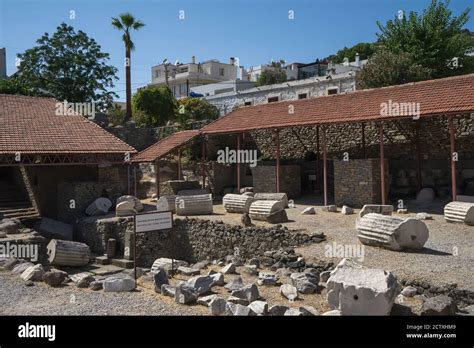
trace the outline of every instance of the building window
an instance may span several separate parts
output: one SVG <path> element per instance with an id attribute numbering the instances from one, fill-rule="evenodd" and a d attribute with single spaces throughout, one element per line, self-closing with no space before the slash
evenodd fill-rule
<path id="1" fill-rule="evenodd" d="M 298 99 L 307 99 L 307 93 L 301 93 L 299 94 L 298 95 Z"/>
<path id="2" fill-rule="evenodd" d="M 161 76 L 161 71 L 160 70 L 156 70 L 155 73 L 155 77 L 158 78 Z"/>
<path id="3" fill-rule="evenodd" d="M 250 101 L 245 101 L 244 105 L 247 106 L 251 106 L 252 104 L 252 102 Z"/>
<path id="4" fill-rule="evenodd" d="M 270 97 L 267 99 L 268 103 L 277 102 L 278 102 L 279 98 L 278 96 L 274 97 Z"/>
<path id="5" fill-rule="evenodd" d="M 335 88 L 328 88 L 327 91 L 327 95 L 333 95 L 338 94 L 338 89 L 337 87 Z"/>
<path id="6" fill-rule="evenodd" d="M 224 68 L 220 68 L 219 71 L 220 76 L 224 76 Z"/>

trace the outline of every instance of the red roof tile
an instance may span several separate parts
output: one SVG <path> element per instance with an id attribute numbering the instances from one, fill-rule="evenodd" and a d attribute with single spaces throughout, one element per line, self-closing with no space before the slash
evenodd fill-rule
<path id="1" fill-rule="evenodd" d="M 153 162 L 158 159 L 166 155 L 175 149 L 183 145 L 192 140 L 195 136 L 199 135 L 199 130 L 188 130 L 174 133 L 167 137 L 152 145 L 139 153 L 132 158 L 132 162 Z"/>
<path id="2" fill-rule="evenodd" d="M 246 107 L 242 107 L 200 129 L 202 134 L 210 134 L 244 132 L 259 129 L 278 128 L 370 121 L 388 120 L 402 117 L 381 116 L 381 103 L 396 102 L 413 103 L 420 103 L 420 117 L 451 113 L 474 112 L 474 74 L 466 75 L 374 89 L 356 91 L 351 93 L 327 96 L 308 99 L 286 101 Z M 289 113 L 290 108 L 293 108 L 293 114 Z"/>
<path id="3" fill-rule="evenodd" d="M 0 154 L 13 154 L 17 152 L 31 154 L 41 153 L 62 154 L 89 154 L 136 153 L 135 149 L 94 123 L 80 115 L 72 115 L 66 116 L 56 115 L 56 106 L 57 100 L 50 98 L 45 98 L 0 94 Z"/>

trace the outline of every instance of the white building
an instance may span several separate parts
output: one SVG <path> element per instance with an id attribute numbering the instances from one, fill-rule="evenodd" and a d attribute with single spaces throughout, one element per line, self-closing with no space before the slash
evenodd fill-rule
<path id="1" fill-rule="evenodd" d="M 229 64 L 222 63 L 215 59 L 197 63 L 195 62 L 195 58 L 193 55 L 191 63 L 183 64 L 179 63 L 175 64 L 166 63 L 152 67 L 152 81 L 148 86 L 168 85 L 176 98 L 179 98 L 188 96 L 192 88 L 198 86 L 219 82 L 231 80 L 236 80 L 237 76 L 237 67 L 235 59 L 231 57 Z"/>
<path id="2" fill-rule="evenodd" d="M 226 81 L 210 84 L 193 87 L 191 89 L 191 93 L 194 93 L 204 97 L 214 96 L 215 95 L 232 92 L 236 92 L 251 88 L 255 86 L 255 82 L 242 80 L 229 80 Z"/>
<path id="3" fill-rule="evenodd" d="M 345 73 L 325 76 L 318 76 L 301 80 L 288 81 L 280 84 L 276 84 L 231 91 L 224 93 L 217 93 L 204 97 L 208 102 L 216 106 L 219 110 L 221 115 L 224 115 L 239 107 L 244 106 L 256 105 L 282 101 L 303 99 L 355 91 L 356 87 L 356 71 L 349 71 Z"/>

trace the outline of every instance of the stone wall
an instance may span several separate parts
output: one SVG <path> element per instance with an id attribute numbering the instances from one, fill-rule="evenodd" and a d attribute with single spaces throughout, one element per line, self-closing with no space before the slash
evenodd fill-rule
<path id="1" fill-rule="evenodd" d="M 100 197 L 106 197 L 110 199 L 114 205 L 117 198 L 123 195 L 127 194 L 127 170 L 126 166 L 109 166 L 111 167 L 98 168 L 97 181 L 82 181 L 72 182 L 64 181 L 57 183 L 57 219 L 68 223 L 72 223 L 77 219 L 84 215 L 86 208 L 96 199 Z"/>
<path id="2" fill-rule="evenodd" d="M 255 192 L 276 192 L 276 168 L 275 164 L 270 165 L 270 162 L 260 162 L 256 167 L 252 168 L 253 184 Z M 289 198 L 297 198 L 301 196 L 301 167 L 298 165 L 280 165 L 280 192 L 286 192 Z"/>
<path id="3" fill-rule="evenodd" d="M 334 169 L 334 200 L 336 205 L 348 205 L 352 207 L 361 207 L 365 204 L 381 204 L 380 167 L 380 159 L 354 159 L 349 161 L 337 160 L 333 161 Z M 387 159 L 385 163 L 386 200 L 387 200 L 390 183 L 389 176 L 389 167 Z"/>
<path id="4" fill-rule="evenodd" d="M 158 231 L 137 234 L 137 257 L 138 265 L 142 267 L 150 267 L 155 259 L 162 257 L 181 259 L 190 262 L 195 262 L 207 259 L 218 259 L 234 253 L 237 247 L 240 255 L 244 258 L 249 258 L 263 254 L 265 251 L 277 249 L 283 247 L 291 247 L 313 242 L 320 242 L 320 236 L 291 231 L 279 225 L 268 228 L 258 227 L 246 228 L 235 225 L 229 225 L 215 220 L 185 219 L 175 219 L 173 230 Z M 75 238 L 89 245 L 93 253 L 104 254 L 107 238 L 116 238 L 118 243 L 118 254 L 123 253 L 126 248 L 133 250 L 133 239 L 126 236 L 133 231 L 133 218 L 83 218 L 75 226 Z"/>

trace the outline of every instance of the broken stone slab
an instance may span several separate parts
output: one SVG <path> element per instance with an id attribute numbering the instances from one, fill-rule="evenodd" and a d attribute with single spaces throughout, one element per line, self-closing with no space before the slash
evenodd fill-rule
<path id="1" fill-rule="evenodd" d="M 227 302 L 226 307 L 226 313 L 227 315 L 238 316 L 255 316 L 256 314 L 251 308 L 238 304 Z"/>
<path id="2" fill-rule="evenodd" d="M 132 209 L 137 212 L 141 212 L 143 209 L 143 205 L 140 200 L 136 197 L 131 195 L 126 195 L 119 197 L 116 201 L 116 205 L 118 205 L 123 202 L 128 202 L 132 204 L 133 205 Z"/>
<path id="3" fill-rule="evenodd" d="M 327 284 L 327 299 L 331 308 L 339 310 L 342 315 L 389 315 L 396 297 L 399 291 L 399 286 L 396 277 L 390 272 L 379 269 L 375 269 L 367 268 L 360 264 L 350 259 L 343 259 L 332 272 Z"/>
<path id="4" fill-rule="evenodd" d="M 244 287 L 243 281 L 241 277 L 239 276 L 232 279 L 223 287 L 227 289 L 227 290 L 231 292 L 237 290 L 239 290 Z"/>
<path id="5" fill-rule="evenodd" d="M 64 281 L 68 276 L 68 273 L 65 272 L 60 270 L 56 270 L 54 269 L 44 274 L 44 279 L 43 279 L 46 284 L 52 287 L 59 287 Z"/>
<path id="6" fill-rule="evenodd" d="M 214 299 L 218 297 L 216 294 L 212 294 L 212 295 L 205 296 L 203 297 L 199 297 L 197 301 L 197 304 L 206 306 L 207 307 L 209 306 L 210 302 Z"/>
<path id="7" fill-rule="evenodd" d="M 91 285 L 89 284 L 95 280 L 95 279 L 90 272 L 82 272 L 70 276 L 71 281 L 76 284 L 77 288 L 87 288 Z"/>
<path id="8" fill-rule="evenodd" d="M 462 222 L 468 225 L 474 225 L 474 203 L 462 202 L 455 201 L 447 204 L 444 208 L 444 217 L 447 222 Z"/>
<path id="9" fill-rule="evenodd" d="M 440 316 L 455 315 L 457 311 L 457 307 L 455 303 L 451 297 L 444 295 L 440 295 L 433 297 L 429 298 L 423 303 L 420 314 L 423 316 Z"/>
<path id="10" fill-rule="evenodd" d="M 73 238 L 73 226 L 60 221 L 54 220 L 49 218 L 43 217 L 39 223 L 37 223 L 36 228 L 43 235 L 49 238 L 61 239 L 71 241 Z"/>
<path id="11" fill-rule="evenodd" d="M 28 268 L 21 274 L 21 278 L 25 281 L 42 281 L 45 273 L 43 266 L 41 264 L 37 264 L 33 266 L 31 266 Z"/>
<path id="12" fill-rule="evenodd" d="M 156 209 L 158 212 L 171 211 L 174 213 L 176 212 L 176 204 L 175 206 L 176 196 L 174 195 L 164 195 L 158 199 L 156 205 Z"/>
<path id="13" fill-rule="evenodd" d="M 433 189 L 431 188 L 422 188 L 418 193 L 416 199 L 417 201 L 424 202 L 431 202 L 433 201 L 435 197 L 435 193 Z"/>
<path id="14" fill-rule="evenodd" d="M 457 315 L 466 316 L 474 316 L 474 305 L 470 305 L 470 306 L 465 307 L 458 310 Z"/>
<path id="15" fill-rule="evenodd" d="M 280 294 L 289 300 L 292 301 L 296 300 L 298 297 L 298 293 L 297 288 L 292 285 L 288 284 L 282 284 L 280 288 Z"/>
<path id="16" fill-rule="evenodd" d="M 427 227 L 423 221 L 412 218 L 404 218 L 392 216 L 387 216 L 373 213 L 369 213 L 356 221 L 356 228 L 358 232 L 358 237 L 361 243 L 372 246 L 382 247 L 388 249 L 398 251 L 406 249 L 412 249 L 417 250 L 422 249 L 429 236 L 429 232 Z"/>
<path id="17" fill-rule="evenodd" d="M 432 220 L 433 218 L 431 214 L 423 212 L 419 213 L 417 213 L 415 218 L 419 220 Z"/>
<path id="18" fill-rule="evenodd" d="M 256 265 L 245 265 L 243 269 L 244 272 L 249 274 L 250 275 L 258 275 L 258 273 L 259 273 Z"/>
<path id="19" fill-rule="evenodd" d="M 211 194 L 203 194 L 201 195 L 177 196 L 175 201 L 176 203 L 176 214 L 180 216 L 193 215 L 213 215 L 213 203 Z"/>
<path id="20" fill-rule="evenodd" d="M 331 274 L 331 271 L 325 271 L 320 273 L 320 282 L 325 283 L 326 283 L 329 278 Z"/>
<path id="21" fill-rule="evenodd" d="M 208 188 L 201 189 L 203 188 L 198 188 L 200 189 L 187 189 L 179 190 L 177 193 L 178 196 L 187 196 L 202 195 L 206 195 L 210 193 L 210 192 Z"/>
<path id="22" fill-rule="evenodd" d="M 219 273 L 208 274 L 213 280 L 213 286 L 224 286 L 225 284 L 224 276 L 223 274 L 218 272 Z"/>
<path id="23" fill-rule="evenodd" d="M 15 265 L 11 271 L 11 274 L 17 275 L 21 275 L 26 269 L 32 266 L 34 266 L 34 264 L 29 262 L 20 263 L 16 262 Z"/>
<path id="24" fill-rule="evenodd" d="M 132 202 L 128 201 L 125 201 L 118 203 L 115 208 L 116 215 L 117 217 L 133 215 L 138 213 L 135 209 L 134 211 L 135 204 Z"/>
<path id="25" fill-rule="evenodd" d="M 210 301 L 208 306 L 209 308 L 210 314 L 214 316 L 223 315 L 226 313 L 227 304 L 226 300 L 220 297 L 216 296 Z"/>
<path id="26" fill-rule="evenodd" d="M 341 214 L 344 215 L 349 215 L 354 214 L 354 209 L 345 205 L 344 204 L 341 210 Z"/>
<path id="27" fill-rule="evenodd" d="M 23 264 L 25 263 L 21 263 L 17 258 L 8 258 L 3 264 L 2 268 L 5 270 L 11 271 L 15 269 L 15 266 L 16 268 L 18 264 Z M 25 267 L 21 273 L 27 268 L 30 267 L 23 266 Z M 31 266 L 34 265 L 31 263 L 27 263 Z"/>
<path id="28" fill-rule="evenodd" d="M 412 286 L 408 286 L 402 289 L 401 294 L 402 295 L 406 297 L 412 297 L 418 294 L 418 290 L 414 287 Z"/>
<path id="29" fill-rule="evenodd" d="M 306 294 L 310 294 L 315 293 L 318 289 L 319 278 L 316 274 L 308 273 L 291 273 L 290 277 L 292 284 L 300 293 Z"/>
<path id="30" fill-rule="evenodd" d="M 106 278 L 103 282 L 103 287 L 105 292 L 126 292 L 133 291 L 135 288 L 135 280 L 131 278 L 126 277 L 122 278 L 108 277 L 110 278 Z"/>
<path id="31" fill-rule="evenodd" d="M 90 283 L 89 288 L 90 289 L 93 291 L 98 291 L 103 289 L 103 281 L 97 281 L 97 280 Z"/>
<path id="32" fill-rule="evenodd" d="M 408 214 L 408 209 L 404 208 L 402 209 L 397 209 L 397 214 Z"/>
<path id="33" fill-rule="evenodd" d="M 86 215 L 91 216 L 98 216 L 107 214 L 112 206 L 112 203 L 109 198 L 101 197 L 95 200 L 87 207 L 85 211 Z"/>
<path id="34" fill-rule="evenodd" d="M 7 234 L 16 234 L 20 233 L 21 223 L 18 219 L 4 218 L 4 219 L 0 221 L 0 232 L 2 232 L 6 235 Z"/>
<path id="35" fill-rule="evenodd" d="M 255 200 L 254 198 L 246 195 L 234 194 L 226 194 L 223 198 L 223 206 L 227 213 L 248 213 L 251 205 Z"/>
<path id="36" fill-rule="evenodd" d="M 252 220 L 267 221 L 267 217 L 272 214 L 280 211 L 284 210 L 284 205 L 281 201 L 273 200 L 257 200 L 252 203 L 249 210 L 249 215 Z"/>
<path id="37" fill-rule="evenodd" d="M 167 272 L 162 268 L 158 268 L 152 273 L 154 288 L 155 292 L 160 293 L 161 293 L 162 285 L 166 284 L 167 286 L 169 283 L 169 281 Z"/>
<path id="38" fill-rule="evenodd" d="M 244 259 L 241 257 L 237 255 L 227 255 L 225 259 L 227 263 L 231 263 L 235 266 L 242 266 L 244 263 Z"/>
<path id="39" fill-rule="evenodd" d="M 244 187 L 240 189 L 240 194 L 249 193 L 254 193 L 254 187 Z"/>
<path id="40" fill-rule="evenodd" d="M 161 287 L 161 294 L 165 296 L 173 297 L 173 298 L 175 297 L 176 289 L 175 287 L 167 284 L 163 284 Z"/>
<path id="41" fill-rule="evenodd" d="M 313 208 L 315 207 L 308 207 L 304 209 L 300 214 L 301 215 L 315 215 L 316 213 L 315 209 Z"/>
<path id="42" fill-rule="evenodd" d="M 286 193 L 255 193 L 254 197 L 256 200 L 260 200 L 279 201 L 282 203 L 284 209 L 289 207 L 289 202 L 288 197 Z"/>
<path id="43" fill-rule="evenodd" d="M 364 205 L 360 212 L 359 213 L 359 218 L 361 218 L 367 214 L 371 213 L 375 213 L 385 215 L 392 215 L 394 208 L 392 205 L 378 205 L 371 204 L 367 205 Z"/>
<path id="44" fill-rule="evenodd" d="M 245 299 L 239 298 L 240 297 L 229 296 L 227 300 L 227 301 L 231 303 L 243 305 L 245 306 L 249 305 L 249 301 Z"/>
<path id="45" fill-rule="evenodd" d="M 183 266 L 188 266 L 188 262 L 181 260 L 173 260 L 169 258 L 159 258 L 154 261 L 154 262 L 151 269 L 151 272 L 155 272 L 156 270 L 161 268 L 162 269 L 167 270 L 165 271 L 170 272 L 172 268 L 172 265 L 174 265 L 174 270 L 177 270 L 178 267 Z"/>
<path id="46" fill-rule="evenodd" d="M 341 314 L 339 310 L 330 310 L 332 311 L 328 311 L 322 314 L 322 316 L 340 316 Z"/>
<path id="47" fill-rule="evenodd" d="M 207 293 L 211 291 L 211 288 L 214 284 L 214 278 L 211 276 L 196 276 L 186 281 L 186 284 L 195 289 L 199 296 Z"/>
<path id="48" fill-rule="evenodd" d="M 176 286 L 175 293 L 175 302 L 181 304 L 191 304 L 196 303 L 199 294 L 198 293 L 197 289 L 190 285 L 185 282 L 181 282 Z"/>
<path id="49" fill-rule="evenodd" d="M 337 206 L 335 205 L 329 205 L 321 207 L 321 210 L 325 212 L 337 212 Z"/>
<path id="50" fill-rule="evenodd" d="M 208 260 L 204 260 L 196 263 L 191 266 L 192 269 L 199 270 L 206 268 L 212 263 Z"/>
<path id="51" fill-rule="evenodd" d="M 310 306 L 302 306 L 300 307 L 299 308 L 300 312 L 304 315 L 302 316 L 319 316 L 319 313 L 314 307 Z"/>
<path id="52" fill-rule="evenodd" d="M 265 301 L 257 300 L 252 302 L 247 306 L 257 315 L 262 316 L 263 316 L 267 314 L 268 312 L 268 303 Z"/>
<path id="53" fill-rule="evenodd" d="M 231 295 L 235 297 L 241 298 L 246 300 L 250 303 L 259 299 L 260 295 L 257 287 L 254 283 L 249 285 L 245 286 L 238 290 L 232 291 Z"/>
<path id="54" fill-rule="evenodd" d="M 234 264 L 233 263 L 229 263 L 220 270 L 220 273 L 225 274 L 235 274 L 236 268 Z"/>
<path id="55" fill-rule="evenodd" d="M 288 222 L 288 219 L 287 214 L 285 210 L 279 210 L 281 211 L 274 212 L 267 216 L 266 220 L 268 223 L 275 224 L 283 223 Z"/>
<path id="56" fill-rule="evenodd" d="M 258 284 L 262 286 L 263 285 L 276 285 L 278 278 L 276 275 L 276 274 L 265 272 L 260 272 L 258 276 Z"/>
<path id="57" fill-rule="evenodd" d="M 289 307 L 284 305 L 274 305 L 270 307 L 268 311 L 268 314 L 272 316 L 284 316 Z"/>
<path id="58" fill-rule="evenodd" d="M 200 273 L 201 272 L 197 269 L 192 268 L 184 266 L 179 266 L 177 270 L 179 274 L 185 275 L 186 276 L 190 276 L 199 275 Z"/>

